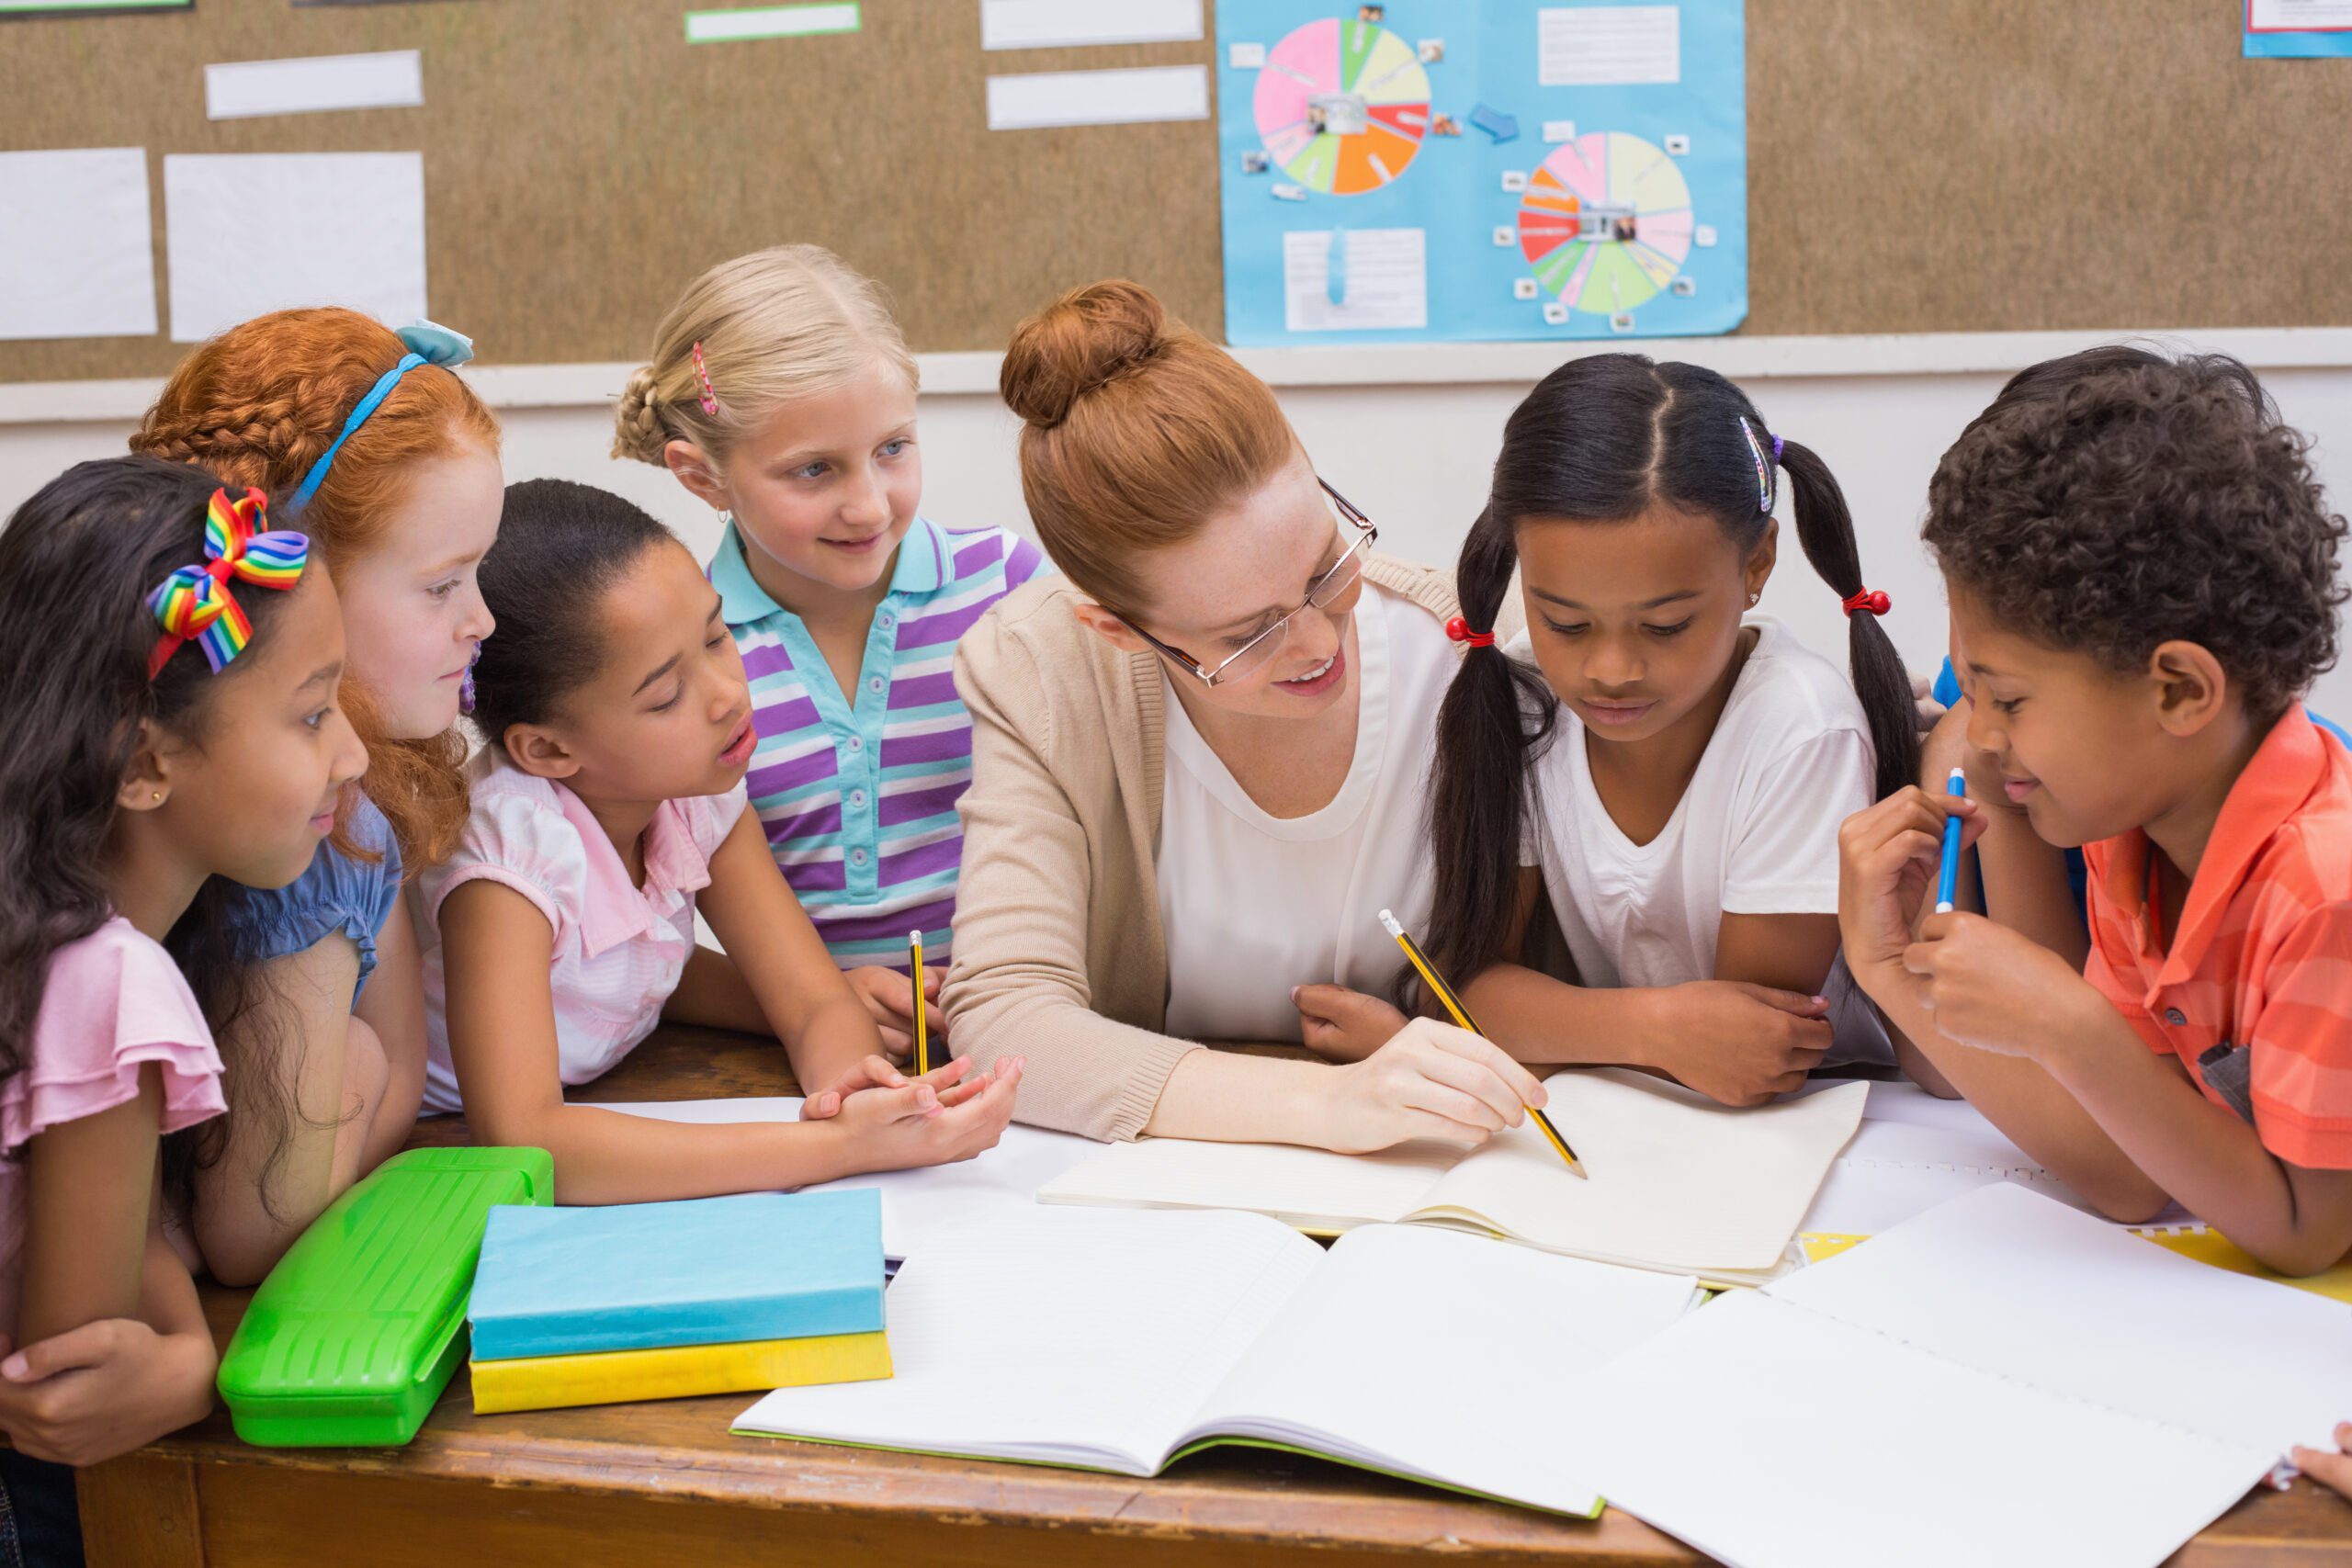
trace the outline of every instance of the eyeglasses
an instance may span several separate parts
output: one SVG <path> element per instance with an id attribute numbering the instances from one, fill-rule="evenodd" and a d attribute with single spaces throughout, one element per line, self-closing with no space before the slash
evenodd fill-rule
<path id="1" fill-rule="evenodd" d="M 1340 520 L 1359 532 L 1334 564 L 1310 583 L 1302 606 L 1271 624 L 1215 667 L 1205 666 L 1188 653 L 1159 639 L 1125 616 L 1125 624 L 1170 661 L 1211 687 L 1241 678 L 1265 666 L 1283 645 L 1291 622 L 1306 609 L 1326 610 L 1361 581 L 1363 563 L 1377 537 L 1377 528 L 1371 519 L 1318 477 L 1317 482 L 1338 511 Z"/>

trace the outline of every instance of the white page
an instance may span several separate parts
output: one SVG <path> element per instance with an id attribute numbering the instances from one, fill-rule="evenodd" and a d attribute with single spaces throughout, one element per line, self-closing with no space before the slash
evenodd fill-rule
<path id="1" fill-rule="evenodd" d="M 142 147 L 0 152 L 0 340 L 153 335 L 158 330 L 146 152 Z"/>
<path id="2" fill-rule="evenodd" d="M 1836 1161 L 1800 1226 L 1802 1232 L 1871 1236 L 1981 1187 L 2005 1182 L 2028 1188 L 2075 1207 L 2086 1207 L 2083 1200 L 2005 1140 L 1972 1132 L 1956 1132 L 1912 1122 L 1873 1121 L 1866 1114 L 1861 1127 Z"/>
<path id="3" fill-rule="evenodd" d="M 1088 1160 L 1040 1187 L 1037 1201 L 1147 1208 L 1236 1209 L 1265 1213 L 1304 1230 L 1333 1234 L 1360 1224 L 1398 1221 L 1426 1198 L 1435 1182 L 1463 1156 L 1457 1148 L 1431 1144 L 1410 1144 L 1375 1154 L 1353 1156 L 1289 1145 L 1149 1138 L 1099 1148 Z"/>
<path id="4" fill-rule="evenodd" d="M 1014 1124 L 1006 1128 L 997 1145 L 969 1160 L 911 1169 L 870 1173 L 809 1187 L 802 1190 L 872 1188 L 881 1192 L 883 1244 L 887 1258 L 901 1262 L 941 1237 L 994 1213 L 1032 1209 L 1040 1186 L 1101 1151 L 1104 1146 L 1081 1137 Z M 602 1109 L 664 1120 L 708 1124 L 797 1121 L 803 1100 L 797 1097 L 749 1097 L 664 1102 L 607 1103 Z"/>
<path id="5" fill-rule="evenodd" d="M 205 73 L 208 117 L 214 120 L 297 113 L 420 106 L 424 103 L 420 52 L 414 50 L 207 64 Z"/>
<path id="6" fill-rule="evenodd" d="M 967 1455 L 1083 1464 L 1145 1475 L 1158 1469 L 1184 1429 L 1204 1389 L 1215 1387 L 1323 1258 L 1320 1247 L 1274 1221 L 1239 1213 L 1151 1213 L 1033 1208 L 980 1221 L 940 1239 L 905 1264 L 885 1299 L 895 1375 L 888 1381 L 776 1390 L 738 1417 L 734 1430 Z"/>
<path id="7" fill-rule="evenodd" d="M 2281 1457 L 2295 1442 L 2333 1447 L 2328 1433 L 2352 1408 L 2352 1304 L 2190 1260 L 2095 1218 L 2014 1186 L 1995 1185 L 1956 1200 L 1767 1289 L 1778 1298 L 1999 1376 Z"/>
<path id="8" fill-rule="evenodd" d="M 1204 36 L 1202 0 L 980 0 L 983 51 L 1197 40 Z"/>
<path id="9" fill-rule="evenodd" d="M 411 152 L 169 155 L 164 158 L 171 334 L 175 342 L 196 342 L 258 314 L 288 307 L 345 305 L 397 327 L 427 315 L 423 156 Z M 261 234 L 239 217 L 256 213 L 268 215 Z"/>
<path id="10" fill-rule="evenodd" d="M 1696 1280 L 1567 1258 L 1448 1231 L 1374 1224 L 1344 1235 L 1219 1388 L 1204 1400 L 1190 1438 L 1227 1435 L 1282 1441 L 1445 1484 L 1563 1513 L 1592 1515 L 1600 1502 L 1592 1483 L 1559 1462 L 1554 1437 L 1563 1424 L 1578 1421 L 1581 1383 L 1599 1366 L 1675 1323 L 1694 1303 Z"/>
<path id="11" fill-rule="evenodd" d="M 1679 6 L 1673 5 L 1547 7 L 1538 12 L 1538 63 L 1541 85 L 1669 85 L 1679 81 Z"/>
<path id="12" fill-rule="evenodd" d="M 1547 1249 L 1711 1277 L 1769 1273 L 1781 1265 L 1796 1228 L 1838 1153 L 1858 1127 L 1866 1089 L 1859 1083 L 1751 1110 L 1725 1107 L 1679 1085 L 1627 1070 L 1594 1069 L 1556 1075 L 1545 1081 L 1548 1113 L 1587 1173 L 1581 1179 L 1568 1170 L 1532 1123 L 1507 1131 L 1462 1163 L 1432 1190 L 1417 1213 L 1482 1219 L 1517 1239 Z"/>
<path id="13" fill-rule="evenodd" d="M 1341 245 L 1342 297 L 1337 303 L 1330 298 L 1330 257 L 1334 231 L 1293 231 L 1283 233 L 1285 324 L 1291 332 L 1360 330 L 1418 330 L 1427 327 L 1428 288 L 1425 231 L 1418 227 L 1344 231 Z"/>
<path id="14" fill-rule="evenodd" d="M 1739 1568 L 2148 1568 L 2225 1510 L 2268 1469 L 2269 1458 L 2177 1427 L 2150 1424 L 1976 1371 L 1758 1292 L 1741 1292 L 1713 1302 L 1595 1373 L 1579 1390 L 1573 1420 L 1563 1422 L 1559 1461 L 1596 1478 L 1610 1503 Z M 2160 1303 L 2139 1308 L 2160 1319 Z"/>
<path id="15" fill-rule="evenodd" d="M 1210 110 L 1206 69 L 1197 64 L 989 76 L 986 82 L 988 128 L 992 130 L 1207 118 Z"/>
<path id="16" fill-rule="evenodd" d="M 2259 31 L 2291 30 L 2352 30 L 2352 0 L 2249 0 L 2247 27 Z"/>

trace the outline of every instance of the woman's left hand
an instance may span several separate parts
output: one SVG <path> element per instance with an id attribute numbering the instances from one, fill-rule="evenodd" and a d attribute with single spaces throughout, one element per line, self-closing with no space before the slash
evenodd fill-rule
<path id="1" fill-rule="evenodd" d="M 1292 998 L 1300 1013 L 1303 1043 L 1310 1051 L 1333 1062 L 1356 1062 L 1368 1057 L 1403 1029 L 1408 1020 L 1401 1010 L 1380 998 L 1337 985 L 1318 984 L 1297 987 Z"/>

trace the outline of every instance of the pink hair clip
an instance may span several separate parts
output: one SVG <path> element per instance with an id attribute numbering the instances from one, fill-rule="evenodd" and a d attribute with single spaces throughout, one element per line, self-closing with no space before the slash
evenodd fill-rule
<path id="1" fill-rule="evenodd" d="M 705 413 L 713 418 L 718 417 L 720 406 L 707 368 L 701 341 L 697 340 L 692 344 L 691 355 L 699 389 L 699 402 Z"/>

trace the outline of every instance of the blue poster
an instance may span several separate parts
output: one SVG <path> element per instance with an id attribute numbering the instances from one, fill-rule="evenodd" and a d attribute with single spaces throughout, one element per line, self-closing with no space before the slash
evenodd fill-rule
<path id="1" fill-rule="evenodd" d="M 2352 58 L 2352 0 L 2245 0 L 2244 58 Z"/>
<path id="2" fill-rule="evenodd" d="M 1222 0 L 1216 6 L 1227 335 L 1237 345 L 1719 334 L 1737 327 L 1747 310 L 1744 0 L 1683 0 L 1679 4 L 1588 4 L 1574 0 Z"/>

